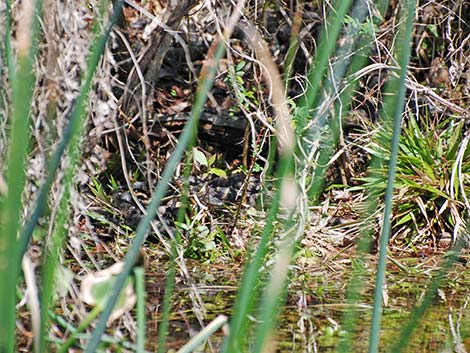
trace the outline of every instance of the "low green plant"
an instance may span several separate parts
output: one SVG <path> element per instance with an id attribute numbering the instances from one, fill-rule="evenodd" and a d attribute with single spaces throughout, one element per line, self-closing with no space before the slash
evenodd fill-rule
<path id="1" fill-rule="evenodd" d="M 242 59 L 235 67 L 229 66 L 227 76 L 224 81 L 228 82 L 238 102 L 239 103 L 230 107 L 230 113 L 233 114 L 239 113 L 240 109 L 239 105 L 241 105 L 244 109 L 249 110 L 251 105 L 258 106 L 259 102 L 257 96 L 257 89 L 258 89 L 256 85 L 250 85 L 246 82 L 244 78 L 246 71 L 247 62 Z"/>
<path id="2" fill-rule="evenodd" d="M 185 256 L 196 259 L 210 259 L 215 251 L 216 249 L 216 244 L 215 240 L 214 235 L 206 225 L 201 225 L 197 226 L 193 224 L 188 224 L 180 223 L 176 222 L 176 224 L 183 233 L 183 237 L 187 242 L 187 246 L 185 246 Z"/>
<path id="3" fill-rule="evenodd" d="M 101 200 L 102 201 L 111 204 L 111 201 L 109 197 L 108 193 L 102 185 L 97 178 L 92 178 L 92 182 L 93 186 L 90 186 L 90 189 L 94 196 Z"/>
<path id="4" fill-rule="evenodd" d="M 226 171 L 220 168 L 216 167 L 218 158 L 217 154 L 207 155 L 209 154 L 198 148 L 194 147 L 192 151 L 193 159 L 193 165 L 201 171 L 204 178 L 205 176 L 212 175 L 226 177 L 227 175 Z"/>
<path id="5" fill-rule="evenodd" d="M 393 207 L 392 230 L 394 234 L 400 234 L 399 238 L 407 242 L 415 243 L 424 238 L 431 237 L 435 239 L 446 233 L 454 234 L 455 229 L 465 224 L 465 210 L 466 196 L 465 192 L 470 184 L 470 150 L 462 144 L 464 137 L 464 121 L 456 121 L 451 118 L 445 120 L 433 127 L 430 120 L 425 118 L 418 118 L 411 115 L 407 117 L 406 125 L 402 131 L 397 160 L 397 170 L 395 187 L 397 191 L 393 200 Z M 372 155 L 383 159 L 386 164 L 390 157 L 390 152 L 382 142 L 390 137 L 390 133 L 382 129 L 366 149 Z M 379 189 L 383 183 L 382 176 L 385 172 L 384 166 L 378 166 L 370 176 L 362 179 L 364 183 L 363 187 L 367 189 Z"/>

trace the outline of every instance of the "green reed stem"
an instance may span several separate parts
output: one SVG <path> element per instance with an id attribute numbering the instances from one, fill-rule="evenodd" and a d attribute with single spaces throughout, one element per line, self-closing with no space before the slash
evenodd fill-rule
<path id="1" fill-rule="evenodd" d="M 392 200 L 394 189 L 395 174 L 397 163 L 397 158 L 399 147 L 401 124 L 406 88 L 405 84 L 411 52 L 411 40 L 416 4 L 416 0 L 408 0 L 402 4 L 402 16 L 405 20 L 402 25 L 398 34 L 397 43 L 401 43 L 396 50 L 399 67 L 399 79 L 391 80 L 389 94 L 384 103 L 383 111 L 385 122 L 393 115 L 393 133 L 385 199 L 385 206 L 383 218 L 383 225 L 380 240 L 379 257 L 377 269 L 373 311 L 370 335 L 369 349 L 369 353 L 376 353 L 379 349 L 379 343 L 382 309 L 382 299 L 389 239 L 391 226 Z"/>
<path id="2" fill-rule="evenodd" d="M 16 67 L 13 57 L 11 45 L 11 4 L 7 1 L 6 8 L 6 27 L 7 31 L 5 41 L 6 58 L 8 65 L 11 90 L 11 118 L 9 122 L 10 132 L 8 146 L 8 152 L 5 171 L 8 190 L 5 199 L 0 205 L 0 312 L 2 316 L 0 323 L 0 352 L 10 353 L 14 351 L 15 341 L 16 303 L 16 286 L 20 272 L 21 258 L 17 252 L 17 237 L 21 222 L 21 212 L 23 211 L 22 198 L 25 182 L 25 169 L 29 146 L 31 108 L 35 81 L 35 74 L 33 68 L 37 50 L 38 26 L 38 7 L 40 2 L 35 3 L 33 9 L 21 9 L 24 14 L 22 28 L 17 27 L 17 34 Z"/>
<path id="3" fill-rule="evenodd" d="M 86 108 L 90 89 L 91 89 L 93 78 L 97 68 L 111 30 L 118 19 L 122 5 L 122 1 L 116 1 L 114 10 L 109 23 L 106 29 L 102 35 L 95 37 L 95 41 L 92 43 L 90 55 L 88 59 L 87 71 L 83 85 L 70 117 L 69 123 L 64 131 L 62 139 L 59 143 L 48 165 L 48 174 L 45 181 L 41 187 L 33 209 L 33 211 L 21 233 L 18 251 L 20 260 L 26 251 L 33 232 L 46 207 L 47 199 L 51 186 L 55 178 L 55 174 L 59 167 L 63 155 L 70 143 L 74 138 L 78 141 L 86 114 Z"/>
<path id="4" fill-rule="evenodd" d="M 145 277 L 144 268 L 139 266 L 134 268 L 135 281 L 135 285 L 137 300 L 137 353 L 145 353 L 146 331 L 146 319 L 145 304 L 146 300 L 145 283 Z"/>
<path id="5" fill-rule="evenodd" d="M 310 68 L 307 80 L 308 84 L 306 92 L 300 99 L 298 106 L 301 108 L 297 117 L 299 124 L 298 131 L 304 128 L 308 117 L 311 117 L 311 109 L 315 106 L 320 96 L 319 91 L 330 59 L 332 55 L 343 24 L 344 18 L 353 1 L 351 0 L 336 0 L 333 6 L 335 10 L 331 12 L 320 39 L 320 44 L 316 51 L 316 55 L 314 63 Z"/>
<path id="6" fill-rule="evenodd" d="M 123 271 L 119 274 L 113 287 L 112 292 L 105 308 L 99 319 L 85 352 L 90 353 L 94 353 L 97 349 L 102 335 L 106 328 L 106 322 L 110 315 L 127 278 L 131 270 L 139 255 L 139 250 L 145 240 L 150 223 L 154 216 L 162 200 L 166 193 L 169 184 L 190 140 L 193 139 L 197 131 L 200 116 L 203 110 L 209 92 L 212 86 L 216 71 L 216 65 L 213 65 L 210 69 L 206 78 L 203 78 L 197 92 L 195 102 L 189 120 L 182 133 L 178 143 L 162 174 L 162 177 L 154 191 L 146 213 L 138 225 L 135 236 L 126 255 Z M 214 63 L 217 64 L 225 53 L 225 49 L 221 40 L 214 56 Z"/>
<path id="7" fill-rule="evenodd" d="M 337 351 L 345 353 L 351 350 L 352 342 L 359 312 L 352 307 L 360 302 L 366 274 L 366 260 L 364 255 L 369 252 L 373 233 L 373 228 L 368 220 L 373 215 L 377 208 L 379 195 L 371 190 L 366 190 L 366 210 L 362 216 L 364 220 L 359 236 L 357 254 L 354 259 L 355 265 L 352 270 L 351 276 L 346 289 L 346 302 L 351 305 L 347 307 L 341 321 L 342 327 L 346 333 L 340 339 Z M 374 39 L 371 33 L 364 33 L 359 39 L 358 49 L 351 61 L 347 77 L 356 73 L 365 66 L 369 58 L 370 49 Z M 357 82 L 351 82 L 342 93 L 340 97 L 342 101 L 344 112 L 348 112 L 351 105 L 350 97 L 352 97 L 357 86 Z M 374 18 L 374 26 L 378 26 L 387 10 L 389 1 L 385 0 L 381 0 L 375 4 L 380 15 L 380 18 Z M 368 170 L 374 170 L 374 166 L 377 161 L 373 159 Z"/>

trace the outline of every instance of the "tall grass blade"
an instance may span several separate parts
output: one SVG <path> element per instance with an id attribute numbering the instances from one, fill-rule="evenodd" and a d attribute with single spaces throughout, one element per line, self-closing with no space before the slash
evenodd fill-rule
<path id="1" fill-rule="evenodd" d="M 307 84 L 307 89 L 305 93 L 301 98 L 299 104 L 299 114 L 296 118 L 299 123 L 298 131 L 303 129 L 306 125 L 307 119 L 311 114 L 311 110 L 317 103 L 320 96 L 319 91 L 330 59 L 333 52 L 342 27 L 344 18 L 352 3 L 352 0 L 334 1 L 332 10 L 321 36 L 319 46 L 316 51 L 316 55 L 314 63 L 311 67 L 308 75 Z"/>
<path id="2" fill-rule="evenodd" d="M 353 260 L 354 265 L 352 269 L 351 276 L 346 289 L 345 299 L 348 305 L 341 321 L 342 329 L 346 332 L 341 338 L 337 350 L 341 352 L 345 353 L 350 351 L 357 321 L 358 311 L 353 308 L 354 304 L 360 303 L 366 272 L 366 261 L 363 254 L 367 253 L 370 249 L 373 228 L 368 220 L 373 215 L 376 210 L 378 201 L 378 194 L 370 190 L 366 190 L 366 209 L 363 215 L 364 222 L 359 234 L 357 254 Z M 349 67 L 347 77 L 352 77 L 364 67 L 369 59 L 369 53 L 374 39 L 375 33 L 365 32 L 359 38 L 359 44 Z M 348 112 L 351 104 L 350 96 L 352 97 L 358 82 L 353 81 L 347 84 L 340 97 L 343 113 Z M 380 0 L 375 5 L 378 17 L 372 15 L 374 10 L 369 13 L 370 19 L 374 26 L 378 26 L 383 19 L 387 10 L 389 1 L 385 0 Z M 371 164 L 376 163 L 373 160 Z"/>
<path id="3" fill-rule="evenodd" d="M 343 44 L 337 48 L 335 55 L 338 59 L 331 64 L 331 71 L 328 80 L 324 81 L 322 88 L 327 95 L 326 99 L 330 99 L 339 95 L 339 99 L 334 104 L 334 116 L 330 117 L 330 110 L 325 107 L 319 107 L 317 114 L 318 128 L 328 124 L 329 132 L 321 141 L 321 146 L 317 162 L 313 172 L 313 177 L 310 184 L 308 194 L 310 202 L 317 202 L 323 190 L 325 180 L 331 157 L 339 141 L 345 116 L 348 112 L 350 107 L 354 89 L 358 82 L 349 82 L 344 89 L 342 86 L 346 71 L 353 60 L 354 62 L 354 69 L 360 69 L 365 63 L 366 58 L 362 57 L 359 46 L 359 53 L 351 58 L 351 53 L 355 48 L 355 44 L 360 33 L 360 28 L 365 25 L 364 20 L 367 14 L 367 7 L 362 1 L 358 1 L 351 9 L 351 18 L 354 23 L 349 23 L 343 30 L 344 34 L 341 41 Z M 341 24 L 344 19 L 339 17 L 335 17 L 332 21 L 337 21 Z M 336 28 L 337 24 L 334 22 L 331 25 Z"/>
<path id="4" fill-rule="evenodd" d="M 383 218 L 383 225 L 380 240 L 379 256 L 377 269 L 373 311 L 370 335 L 369 349 L 369 353 L 378 353 L 382 308 L 383 288 L 385 277 L 386 263 L 391 224 L 392 200 L 394 189 L 395 174 L 397 163 L 397 158 L 399 147 L 401 124 L 406 88 L 405 84 L 411 52 L 411 39 L 416 6 L 416 1 L 409 0 L 401 3 L 401 16 L 404 20 L 399 29 L 397 43 L 401 44 L 397 47 L 396 54 L 399 67 L 399 79 L 392 79 L 388 88 L 386 97 L 384 102 L 382 118 L 386 124 L 393 116 L 393 132 L 385 198 L 385 206 Z"/>
<path id="5" fill-rule="evenodd" d="M 166 339 L 168 334 L 169 320 L 171 309 L 171 301 L 174 289 L 176 274 L 176 265 L 177 251 L 175 242 L 173 239 L 171 246 L 170 262 L 170 267 L 166 275 L 164 296 L 162 306 L 162 316 L 158 330 L 158 353 L 164 353 L 165 349 Z"/>
<path id="6" fill-rule="evenodd" d="M 281 77 L 272 57 L 267 45 L 255 29 L 251 26 L 248 31 L 257 56 L 262 65 L 264 78 L 271 90 L 272 103 L 275 110 L 276 122 L 276 138 L 279 143 L 280 167 L 282 173 L 280 189 L 280 196 L 283 207 L 281 211 L 285 217 L 285 224 L 286 234 L 279 245 L 279 252 L 276 258 L 271 274 L 271 278 L 264 291 L 264 299 L 261 303 L 261 313 L 259 317 L 260 324 L 256 334 L 255 352 L 259 352 L 265 349 L 266 345 L 271 346 L 273 341 L 268 339 L 271 335 L 277 321 L 281 306 L 284 301 L 286 289 L 286 284 L 289 272 L 289 266 L 294 250 L 295 234 L 294 219 L 298 198 L 297 184 L 294 179 L 294 164 L 295 134 L 292 127 L 290 114 Z"/>
<path id="7" fill-rule="evenodd" d="M 56 269 L 63 242 L 67 234 L 68 208 L 70 200 L 70 191 L 72 187 L 74 174 L 79 160 L 80 152 L 80 137 L 83 131 L 89 92 L 92 84 L 92 80 L 102 54 L 103 54 L 108 37 L 112 28 L 117 21 L 120 13 L 120 3 L 116 4 L 106 31 L 100 35 L 103 24 L 103 13 L 108 1 L 103 0 L 100 4 L 99 13 L 95 16 L 92 33 L 94 39 L 90 47 L 91 51 L 88 60 L 88 64 L 84 82 L 65 133 L 49 165 L 48 176 L 40 191 L 33 214 L 22 235 L 22 250 L 26 250 L 31 235 L 29 232 L 33 230 L 38 217 L 42 214 L 48 194 L 62 157 L 68 146 L 69 154 L 69 162 L 66 168 L 63 183 L 63 192 L 59 202 L 58 213 L 54 230 L 52 236 L 51 247 L 46 250 L 48 254 L 45 258 L 42 274 L 41 307 L 40 352 L 46 352 L 46 336 L 48 321 L 48 313 L 52 302 Z"/>
<path id="8" fill-rule="evenodd" d="M 21 258 L 26 251 L 34 229 L 45 208 L 49 191 L 52 184 L 55 178 L 55 173 L 58 169 L 63 155 L 72 140 L 78 141 L 86 113 L 86 108 L 89 92 L 91 88 L 93 77 L 106 44 L 109 35 L 121 12 L 122 1 L 117 1 L 109 23 L 102 35 L 98 36 L 93 44 L 87 64 L 87 72 L 80 93 L 70 117 L 69 123 L 64 131 L 62 139 L 59 143 L 48 165 L 48 174 L 45 181 L 41 187 L 31 215 L 28 221 L 22 231 L 19 241 L 19 247 L 18 251 Z"/>
<path id="9" fill-rule="evenodd" d="M 101 337 L 106 327 L 106 323 L 111 313 L 125 282 L 131 271 L 138 257 L 140 248 L 145 240 L 149 225 L 166 193 L 169 184 L 190 140 L 192 140 L 196 134 L 200 115 L 207 99 L 207 95 L 211 88 L 216 70 L 216 65 L 213 65 L 208 72 L 207 76 L 203 78 L 197 92 L 195 102 L 189 120 L 182 133 L 178 143 L 163 172 L 160 180 L 152 195 L 151 201 L 144 216 L 137 227 L 136 234 L 126 256 L 123 271 L 118 276 L 106 306 L 101 315 L 85 352 L 92 353 L 96 351 L 100 342 Z M 214 57 L 214 62 L 218 64 L 224 53 L 224 47 L 221 41 L 216 50 Z"/>
<path id="10" fill-rule="evenodd" d="M 279 181 L 272 205 L 259 243 L 254 257 L 245 270 L 241 286 L 235 302 L 235 312 L 231 321 L 230 334 L 224 343 L 223 352 L 234 352 L 245 351 L 248 329 L 250 325 L 247 318 L 254 306 L 255 302 L 259 300 L 260 290 L 255 286 L 268 249 L 268 245 L 273 235 L 273 223 L 277 216 L 281 197 L 291 201 L 292 208 L 296 200 L 296 195 L 285 195 L 285 177 L 293 174 L 293 154 L 295 143 L 281 77 L 269 51 L 262 38 L 252 26 L 248 26 L 246 30 L 251 40 L 251 44 L 255 51 L 258 58 L 262 64 L 264 78 L 271 89 L 272 102 L 275 109 L 277 120 L 277 139 L 281 158 L 279 168 Z M 261 318 L 263 322 L 258 333 L 256 350 L 261 350 L 265 340 L 277 319 L 277 315 L 285 287 L 290 259 L 292 251 L 287 251 L 282 262 L 277 262 L 281 266 L 277 266 L 279 277 L 273 279 L 270 287 L 273 291 L 267 296 Z M 294 247 L 289 237 L 286 241 L 286 250 Z M 292 179 L 290 185 L 295 185 Z"/>
<path id="11" fill-rule="evenodd" d="M 46 342 L 49 319 L 49 313 L 54 296 L 54 290 L 56 283 L 56 279 L 57 267 L 60 256 L 60 252 L 63 247 L 64 241 L 68 233 L 67 224 L 69 214 L 70 188 L 73 178 L 72 172 L 68 172 L 64 178 L 64 191 L 61 199 L 59 203 L 58 213 L 55 221 L 56 223 L 52 236 L 50 247 L 45 249 L 46 253 L 41 275 L 42 275 L 40 294 L 41 310 L 40 316 L 39 342 L 38 352 L 47 352 Z"/>
<path id="12" fill-rule="evenodd" d="M 8 149 L 8 153 L 6 165 L 6 181 L 8 189 L 4 202 L 0 206 L 0 284 L 0 311 L 2 315 L 0 322 L 0 352 L 13 352 L 15 344 L 15 329 L 16 285 L 20 270 L 20 258 L 17 252 L 17 237 L 21 222 L 22 202 L 22 196 L 25 183 L 25 166 L 28 153 L 30 124 L 30 117 L 35 78 L 33 67 L 37 50 L 38 24 L 38 11 L 39 2 L 31 1 L 26 1 L 21 4 L 21 23 L 18 23 L 16 54 L 17 61 L 15 66 L 11 49 L 11 33 L 6 33 L 5 43 L 11 88 L 11 99 L 12 103 Z M 10 3 L 7 3 L 7 29 L 11 29 Z"/>

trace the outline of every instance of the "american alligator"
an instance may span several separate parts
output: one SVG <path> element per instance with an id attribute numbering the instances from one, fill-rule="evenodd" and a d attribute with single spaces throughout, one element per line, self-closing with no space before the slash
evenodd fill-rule
<path id="1" fill-rule="evenodd" d="M 230 161 L 236 158 L 240 158 L 243 150 L 244 139 L 248 125 L 247 121 L 243 116 L 231 115 L 227 112 L 216 114 L 204 110 L 200 117 L 198 135 L 200 141 L 215 147 L 223 152 L 228 160 Z M 154 116 L 153 122 L 150 128 L 150 133 L 152 137 L 160 141 L 165 141 L 168 132 L 177 135 L 181 132 L 190 117 L 190 113 L 179 113 L 174 115 L 163 115 L 161 114 Z"/>
<path id="2" fill-rule="evenodd" d="M 259 191 L 259 178 L 256 174 L 247 179 L 247 175 L 239 170 L 233 171 L 227 170 L 227 177 L 202 172 L 191 175 L 188 180 L 189 195 L 192 205 L 203 205 L 213 211 L 232 205 L 238 205 L 242 200 L 244 204 L 254 205 Z M 227 113 L 219 115 L 208 112 L 201 113 L 198 135 L 199 140 L 203 143 L 214 148 L 224 154 L 226 160 L 240 159 L 242 155 L 245 132 L 248 126 L 247 120 L 239 116 L 232 116 Z M 153 146 L 156 143 L 164 146 L 169 140 L 169 134 L 178 137 L 190 117 L 189 113 L 181 113 L 173 115 L 154 115 L 149 125 L 149 136 Z M 127 187 L 123 187 L 112 194 L 113 207 L 121 211 L 121 221 L 132 227 L 136 227 L 141 218 L 142 214 L 133 199 Z M 180 196 L 178 191 L 183 189 L 184 181 L 182 177 L 176 177 L 172 182 L 173 186 L 159 211 L 160 215 L 171 223 L 176 216 Z M 141 203 L 145 206 L 151 191 L 146 188 L 144 183 L 134 183 L 133 188 L 134 192 L 139 198 Z"/>
<path id="3" fill-rule="evenodd" d="M 196 207 L 202 204 L 212 211 L 225 208 L 227 206 L 236 205 L 243 200 L 245 205 L 255 205 L 258 194 L 260 190 L 260 184 L 258 176 L 251 176 L 247 181 L 247 176 L 242 173 L 235 173 L 226 177 L 214 176 L 205 177 L 189 176 L 189 195 L 191 207 Z M 114 192 L 112 196 L 113 206 L 117 209 L 121 211 L 121 216 L 125 224 L 135 228 L 143 215 L 135 203 L 128 189 L 122 188 Z M 159 210 L 160 217 L 166 221 L 171 225 L 176 218 L 180 204 L 180 198 L 177 194 L 173 197 L 169 196 Z M 145 188 L 142 183 L 136 183 L 133 187 L 133 191 L 138 197 L 143 205 L 147 205 L 149 192 Z M 179 184 L 183 181 L 179 179 L 175 184 Z M 249 184 L 245 189 L 245 183 Z"/>

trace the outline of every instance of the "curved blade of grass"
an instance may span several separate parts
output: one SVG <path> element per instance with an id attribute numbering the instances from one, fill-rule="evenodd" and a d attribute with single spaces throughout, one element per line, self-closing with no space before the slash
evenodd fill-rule
<path id="1" fill-rule="evenodd" d="M 295 144 L 294 137 L 290 122 L 290 118 L 281 77 L 275 65 L 269 50 L 260 35 L 252 26 L 248 25 L 246 29 L 251 40 L 251 44 L 255 51 L 258 58 L 262 64 L 264 77 L 271 89 L 272 102 L 276 113 L 276 122 L 277 138 L 281 159 L 279 163 L 279 180 L 271 209 L 253 260 L 247 267 L 244 274 L 241 287 L 236 299 L 234 316 L 231 321 L 230 334 L 224 344 L 224 351 L 233 352 L 245 351 L 247 331 L 250 325 L 247 318 L 259 297 L 259 291 L 255 287 L 263 261 L 268 250 L 268 246 L 273 234 L 273 223 L 277 216 L 281 197 L 296 196 L 294 195 L 282 195 L 283 186 L 287 175 L 293 175 L 293 153 Z M 264 302 L 269 308 L 276 308 L 272 311 L 264 310 L 263 320 L 268 316 L 274 320 L 268 324 L 262 326 L 258 334 L 258 347 L 262 346 L 265 338 L 276 321 L 279 308 L 278 296 L 274 293 L 270 293 L 269 299 L 276 298 L 269 301 L 269 305 Z M 290 262 L 291 251 L 287 251 L 288 260 L 279 267 L 279 273 L 282 272 L 281 277 L 274 279 L 272 283 L 276 284 L 270 287 L 276 290 L 276 293 L 282 293 L 287 275 L 287 267 Z M 277 279 L 281 285 L 277 286 Z"/>
<path id="2" fill-rule="evenodd" d="M 49 162 L 48 167 L 48 175 L 40 190 L 34 206 L 33 211 L 20 236 L 18 252 L 20 261 L 27 248 L 33 232 L 38 220 L 44 212 L 48 194 L 51 186 L 55 178 L 55 174 L 60 164 L 63 155 L 72 140 L 78 141 L 86 114 L 86 108 L 89 92 L 92 85 L 93 77 L 111 31 L 118 18 L 123 1 L 117 1 L 109 23 L 105 31 L 101 36 L 97 36 L 92 44 L 90 54 L 88 59 L 87 72 L 78 98 L 77 99 L 70 117 L 69 123 L 67 127 L 64 131 L 63 136 Z"/>
<path id="3" fill-rule="evenodd" d="M 397 47 L 396 53 L 399 66 L 399 79 L 392 79 L 386 92 L 390 93 L 386 97 L 381 115 L 385 123 L 393 117 L 393 131 L 387 185 L 385 196 L 385 206 L 383 218 L 383 225 L 380 240 L 379 256 L 377 269 L 373 311 L 370 335 L 369 349 L 369 353 L 373 353 L 378 352 L 382 310 L 383 288 L 385 277 L 386 264 L 391 223 L 392 201 L 394 189 L 395 172 L 397 165 L 397 158 L 399 147 L 402 114 L 404 107 L 406 88 L 405 84 L 411 52 L 411 40 L 416 4 L 416 0 L 409 0 L 401 3 L 401 16 L 404 20 L 399 30 L 397 41 L 401 45 Z"/>
<path id="4" fill-rule="evenodd" d="M 0 233 L 1 237 L 0 254 L 0 311 L 2 315 L 0 322 L 0 352 L 13 352 L 15 343 L 15 316 L 16 284 L 20 269 L 21 260 L 17 253 L 17 237 L 20 226 L 22 208 L 22 196 L 25 183 L 25 167 L 29 143 L 31 106 L 35 81 L 33 66 L 37 50 L 38 24 L 38 10 L 39 2 L 22 2 L 21 15 L 21 21 L 18 25 L 17 32 L 17 66 L 15 71 L 11 50 L 11 33 L 6 33 L 5 43 L 10 78 L 12 106 L 10 123 L 11 131 L 8 144 L 8 153 L 6 165 L 6 182 L 8 186 L 8 191 L 4 201 L 0 206 Z M 11 31 L 10 3 L 8 3 L 6 25 Z"/>
<path id="5" fill-rule="evenodd" d="M 182 133 L 178 143 L 162 174 L 162 177 L 154 191 L 145 216 L 142 219 L 137 227 L 136 234 L 126 256 L 123 270 L 117 278 L 110 297 L 93 333 L 85 352 L 92 353 L 96 351 L 103 333 L 106 328 L 106 323 L 109 317 L 126 280 L 129 275 L 132 268 L 138 257 L 140 248 L 145 240 L 148 228 L 168 188 L 169 184 L 190 140 L 196 135 L 200 115 L 207 99 L 207 95 L 211 88 L 216 71 L 216 65 L 213 65 L 205 78 L 203 78 L 197 92 L 194 105 L 189 120 Z M 218 63 L 222 57 L 225 51 L 221 41 L 216 50 L 214 57 L 214 62 Z"/>
<path id="6" fill-rule="evenodd" d="M 338 347 L 338 352 L 349 352 L 351 349 L 353 337 L 357 319 L 358 311 L 353 309 L 354 305 L 360 302 L 362 291 L 364 287 L 364 280 L 366 273 L 365 259 L 363 255 L 369 251 L 370 247 L 373 228 L 367 220 L 376 211 L 378 196 L 373 190 L 367 190 L 366 203 L 367 207 L 363 215 L 364 219 L 364 225 L 360 231 L 358 243 L 357 256 L 353 259 L 353 263 L 351 277 L 347 286 L 345 295 L 347 306 L 341 321 L 342 329 L 346 332 L 340 339 Z M 347 77 L 356 73 L 364 67 L 369 59 L 369 54 L 373 39 L 372 33 L 365 33 L 359 39 L 358 52 L 353 56 Z M 351 102 L 350 97 L 353 96 L 357 83 L 350 83 L 342 93 L 340 97 L 343 105 L 343 110 L 348 112 Z M 384 16 L 387 9 L 389 1 L 385 0 L 381 0 L 375 4 L 379 17 L 371 20 L 377 26 Z M 372 160 L 371 164 L 376 163 Z M 318 194 L 318 190 L 314 194 Z"/>
<path id="7" fill-rule="evenodd" d="M 66 224 L 69 216 L 68 207 L 70 199 L 70 189 L 72 188 L 74 173 L 79 160 L 80 150 L 80 137 L 83 131 L 88 95 L 92 84 L 92 80 L 109 35 L 120 14 L 120 3 L 116 4 L 113 14 L 105 32 L 100 35 L 100 31 L 103 26 L 103 14 L 108 2 L 101 1 L 92 29 L 94 41 L 91 45 L 92 50 L 88 59 L 88 68 L 82 89 L 73 111 L 67 131 L 54 154 L 53 160 L 49 166 L 49 176 L 42 188 L 36 202 L 34 214 L 25 228 L 21 238 L 23 249 L 26 250 L 31 234 L 26 233 L 33 230 L 37 221 L 34 217 L 40 217 L 44 206 L 40 202 L 46 202 L 48 193 L 52 182 L 61 159 L 60 154 L 64 154 L 69 144 L 69 160 L 63 181 L 64 191 L 60 200 L 60 205 L 52 238 L 52 243 L 45 260 L 42 273 L 41 308 L 41 323 L 39 336 L 40 342 L 39 352 L 46 352 L 48 313 L 52 302 L 56 269 L 60 251 L 67 233 Z"/>
<path id="8" fill-rule="evenodd" d="M 45 258 L 42 270 L 42 277 L 40 294 L 41 310 L 41 317 L 39 333 L 39 345 L 38 352 L 47 352 L 46 344 L 47 334 L 47 329 L 49 321 L 49 313 L 54 296 L 54 289 L 55 285 L 57 264 L 60 257 L 60 252 L 63 247 L 63 243 L 69 231 L 66 226 L 69 215 L 70 187 L 69 186 L 73 178 L 72 171 L 64 176 L 65 189 L 61 199 L 58 213 L 55 220 L 56 224 L 52 236 L 51 248 L 46 250 L 47 254 Z"/>
<path id="9" fill-rule="evenodd" d="M 299 112 L 295 118 L 299 125 L 297 131 L 303 130 L 306 124 L 308 118 L 311 114 L 311 110 L 316 104 L 320 96 L 319 91 L 330 59 L 333 52 L 342 27 L 343 21 L 346 13 L 352 4 L 352 0 L 339 0 L 334 2 L 333 9 L 329 17 L 321 36 L 319 46 L 316 51 L 316 55 L 314 63 L 311 67 L 308 75 L 307 84 L 307 89 L 305 93 L 300 99 L 298 106 L 300 107 Z"/>
<path id="10" fill-rule="evenodd" d="M 256 333 L 256 340 L 254 352 L 259 352 L 265 349 L 266 345 L 271 345 L 272 341 L 267 338 L 272 335 L 272 331 L 276 324 L 281 307 L 284 300 L 290 264 L 294 250 L 295 238 L 296 233 L 293 228 L 296 223 L 294 217 L 298 199 L 297 185 L 294 179 L 294 162 L 295 134 L 292 127 L 288 106 L 280 73 L 275 64 L 268 47 L 255 28 L 249 27 L 248 32 L 258 59 L 261 63 L 263 68 L 263 76 L 271 90 L 270 94 L 276 117 L 276 137 L 279 143 L 280 164 L 283 175 L 280 179 L 281 183 L 279 191 L 284 213 L 286 217 L 284 228 L 287 232 L 279 245 L 279 252 L 276 257 L 269 282 L 264 289 L 263 298 L 260 302 L 261 310 L 258 321 L 261 322 Z"/>
<path id="11" fill-rule="evenodd" d="M 319 128 L 328 122 L 329 132 L 328 138 L 324 138 L 319 154 L 317 164 L 313 173 L 313 177 L 309 188 L 308 195 L 310 202 L 317 202 L 323 190 L 326 174 L 332 154 L 337 146 L 340 136 L 344 118 L 350 108 L 354 90 L 358 82 L 350 82 L 341 94 L 339 98 L 339 102 L 335 102 L 335 117 L 329 118 L 329 111 L 322 113 L 318 119 L 320 123 Z M 367 8 L 363 2 L 359 1 L 352 7 L 352 20 L 355 24 L 351 23 L 345 27 L 344 32 L 347 33 L 342 40 L 343 44 L 337 50 L 335 54 L 338 60 L 332 64 L 331 76 L 322 87 L 330 96 L 336 96 L 346 73 L 346 69 L 350 66 L 350 71 L 360 69 L 365 65 L 367 58 L 363 56 L 364 48 L 369 47 L 364 45 L 359 47 L 359 53 L 350 58 L 362 26 L 367 13 Z M 336 18 L 337 22 L 344 19 Z"/>

